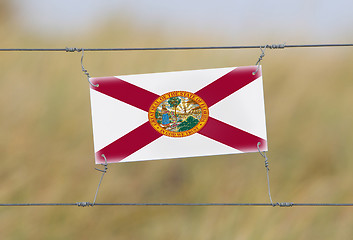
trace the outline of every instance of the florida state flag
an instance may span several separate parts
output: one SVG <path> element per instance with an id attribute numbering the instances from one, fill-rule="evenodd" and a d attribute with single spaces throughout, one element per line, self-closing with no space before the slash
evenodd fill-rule
<path id="1" fill-rule="evenodd" d="M 96 164 L 104 163 L 103 153 L 109 163 L 190 157 L 251 152 L 256 152 L 259 141 L 261 151 L 267 151 L 267 142 L 262 78 L 261 67 L 254 76 L 257 66 L 246 66 L 248 67 L 226 68 L 172 72 L 91 78 L 92 84 L 98 84 L 98 87 L 91 86 L 90 92 L 95 155 Z"/>

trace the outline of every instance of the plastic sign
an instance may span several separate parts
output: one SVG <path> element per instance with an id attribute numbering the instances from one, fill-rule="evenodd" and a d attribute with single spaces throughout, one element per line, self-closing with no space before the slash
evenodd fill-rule
<path id="1" fill-rule="evenodd" d="M 258 151 L 256 143 L 261 142 L 260 149 L 267 152 L 267 144 L 263 88 L 261 69 L 253 75 L 256 70 L 257 66 L 246 66 L 248 67 L 226 68 L 158 73 L 92 78 L 90 79 L 93 84 L 99 84 L 98 88 L 92 85 L 90 91 L 91 99 L 92 119 L 96 164 L 103 163 L 104 159 L 101 155 L 105 155 L 109 163 L 122 162 L 180 158 L 226 154 L 233 154 Z"/>

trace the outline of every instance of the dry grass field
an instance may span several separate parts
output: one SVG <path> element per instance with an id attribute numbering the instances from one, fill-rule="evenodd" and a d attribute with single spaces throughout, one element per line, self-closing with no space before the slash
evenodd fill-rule
<path id="1" fill-rule="evenodd" d="M 0 203 L 92 201 L 101 174 L 95 170 L 88 84 L 80 68 L 80 53 L 51 52 L 0 52 L 0 147 L 1 157 L 0 180 Z M 353 202 L 353 163 L 352 158 L 353 132 L 353 48 L 323 48 L 319 49 L 300 49 L 268 50 L 262 64 L 264 84 L 272 195 L 275 202 L 319 202 L 340 203 Z M 0 239 L 229 239 L 350 239 L 353 234 L 353 209 L 348 207 L 296 207 L 290 208 L 252 207 L 93 207 L 0 207 Z M 266 177 L 263 158 L 257 153 L 250 154 L 119 164 L 110 165 L 98 195 L 97 202 L 268 202 Z M 211 50 L 205 51 L 127 52 L 86 52 L 84 65 L 93 77 L 183 70 L 252 65 L 257 61 L 261 50 Z M 77 39 L 66 40 L 32 35 L 1 23 L 1 47 L 120 47 L 169 46 L 171 42 L 165 41 L 161 32 L 141 32 L 126 23 L 121 27 L 101 29 Z M 214 37 L 188 35 L 176 40 L 179 45 L 218 45 Z"/>

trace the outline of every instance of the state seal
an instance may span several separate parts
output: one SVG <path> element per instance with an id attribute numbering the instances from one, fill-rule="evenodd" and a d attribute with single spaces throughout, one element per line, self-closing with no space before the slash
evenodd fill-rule
<path id="1" fill-rule="evenodd" d="M 184 91 L 172 91 L 174 92 L 169 92 L 162 95 L 153 102 L 149 109 L 148 116 L 150 124 L 157 132 L 170 137 L 187 137 L 201 130 L 207 122 L 209 114 L 208 108 L 204 100 L 200 97 L 193 93 Z"/>

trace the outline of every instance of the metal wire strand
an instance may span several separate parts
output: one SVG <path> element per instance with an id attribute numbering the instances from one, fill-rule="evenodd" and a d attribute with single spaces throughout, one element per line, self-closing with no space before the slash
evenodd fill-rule
<path id="1" fill-rule="evenodd" d="M 273 49 L 296 48 L 306 48 L 329 47 L 353 47 L 353 43 L 345 43 L 341 44 L 333 43 L 327 44 L 303 44 L 287 45 L 283 44 L 261 45 L 235 46 L 207 46 L 185 47 L 147 47 L 125 48 L 67 48 L 69 47 L 63 48 L 0 48 L 0 51 L 5 51 L 9 52 L 14 51 L 20 52 L 24 51 L 29 52 L 33 52 L 37 51 L 44 52 L 51 52 L 55 51 L 57 52 L 61 51 L 68 52 L 79 52 L 83 50 L 86 51 L 157 51 L 168 50 L 166 51 L 173 50 L 219 50 L 226 49 L 224 50 L 231 49 L 251 49 L 266 48 Z"/>
<path id="2" fill-rule="evenodd" d="M 272 200 L 270 187 L 269 170 L 270 170 L 269 168 L 269 164 L 268 159 L 265 152 L 261 152 L 260 148 L 258 147 L 262 144 L 259 142 L 258 141 L 257 146 L 258 150 L 261 155 L 261 156 L 265 158 L 265 165 L 267 177 L 268 193 L 270 201 L 272 205 L 272 206 L 276 206 L 278 204 L 280 203 L 278 203 L 274 204 Z"/>
<path id="3" fill-rule="evenodd" d="M 95 203 L 94 206 L 150 206 L 161 207 L 165 206 L 188 207 L 192 207 L 196 206 L 205 207 L 215 206 L 224 207 L 228 206 L 231 207 L 252 207 L 256 206 L 263 207 L 320 207 L 353 207 L 353 203 L 300 203 L 286 202 L 278 203 L 273 204 L 269 203 Z M 93 206 L 93 203 L 87 202 L 78 202 L 74 203 L 0 203 L 0 207 L 37 207 L 60 206 L 75 206 L 82 207 Z"/>
<path id="4" fill-rule="evenodd" d="M 107 167 L 108 165 L 107 160 L 104 154 L 100 155 L 105 159 L 105 163 L 101 165 L 105 166 L 104 167 L 104 169 L 103 170 L 96 168 L 95 169 L 103 173 L 102 174 L 102 175 L 96 191 L 96 193 L 92 204 L 90 205 L 92 206 L 96 205 L 95 204 L 99 189 L 102 182 L 104 176 L 107 171 L 108 167 Z"/>
<path id="5" fill-rule="evenodd" d="M 255 65 L 257 65 L 257 67 L 256 71 L 252 73 L 252 75 L 256 75 L 256 74 L 258 71 L 260 67 L 260 63 L 265 55 L 265 51 L 267 46 L 267 44 L 264 48 L 260 47 L 261 53 L 261 55 L 260 55 L 258 60 Z"/>
<path id="6" fill-rule="evenodd" d="M 79 50 L 76 48 L 66 48 L 70 50 L 69 52 L 76 51 L 82 51 L 81 62 L 81 67 L 83 72 L 87 77 L 87 81 L 88 79 L 89 84 L 95 87 L 97 87 L 100 85 L 98 84 L 92 84 L 92 82 L 90 80 L 90 76 L 87 70 L 84 68 L 83 63 L 84 54 L 84 50 L 83 48 Z M 67 49 L 66 51 L 68 51 Z"/>

